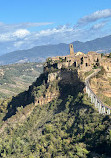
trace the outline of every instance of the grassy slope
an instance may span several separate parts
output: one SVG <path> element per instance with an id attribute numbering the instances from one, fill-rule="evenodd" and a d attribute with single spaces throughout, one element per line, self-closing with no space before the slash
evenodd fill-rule
<path id="1" fill-rule="evenodd" d="M 17 106 L 21 106 L 21 102 L 25 108 L 31 105 L 34 108 L 32 114 L 22 122 L 19 121 L 21 116 L 25 112 L 21 107 L 18 111 L 10 125 L 7 125 L 6 129 L 2 133 L 0 141 L 0 147 L 1 157 L 14 158 L 36 158 L 34 157 L 41 158 L 51 158 L 55 157 L 58 158 L 62 157 L 67 158 L 77 158 L 94 157 L 91 155 L 98 155 L 102 158 L 102 157 L 111 155 L 111 128 L 110 130 L 111 118 L 108 116 L 104 116 L 99 114 L 94 108 L 90 101 L 87 97 L 83 92 L 83 84 L 79 80 L 79 85 L 64 85 L 58 84 L 60 90 L 60 94 L 61 94 L 59 98 L 46 105 L 40 106 L 38 104 L 35 108 L 33 104 L 33 95 L 36 90 L 38 86 L 42 86 L 44 78 L 47 76 L 41 75 L 39 79 L 30 87 L 29 91 L 22 94 L 14 98 L 10 105 L 8 108 L 8 113 L 7 117 L 11 117 L 10 113 L 14 107 L 17 109 L 16 105 Z M 14 120 L 16 115 L 18 115 L 18 120 L 14 126 Z M 28 94 L 29 100 L 23 101 Z"/>
<path id="2" fill-rule="evenodd" d="M 108 78 L 106 73 L 104 69 L 102 68 L 100 72 L 93 78 L 92 78 L 90 82 L 93 86 L 94 87 L 96 88 L 96 93 L 99 98 L 103 101 L 103 103 L 107 105 L 107 106 L 111 106 L 111 97 L 105 96 L 104 94 L 105 92 L 103 91 L 107 91 L 111 89 L 109 88 L 111 84 L 111 78 Z M 92 80 L 96 78 L 97 80 L 97 84 L 94 80 Z M 106 82 L 108 87 L 107 89 L 106 84 Z M 105 84 L 104 82 L 105 80 Z"/>
<path id="3" fill-rule="evenodd" d="M 0 66 L 0 72 L 2 72 L 3 72 L 3 74 L 1 73 L 0 78 L 0 98 L 10 97 L 16 95 L 21 92 L 28 89 L 29 85 L 31 85 L 32 82 L 36 80 L 36 79 L 40 74 L 42 72 L 42 64 L 34 63 L 26 63 L 22 64 L 14 64 L 12 65 Z M 40 65 L 41 67 L 37 67 Z"/>

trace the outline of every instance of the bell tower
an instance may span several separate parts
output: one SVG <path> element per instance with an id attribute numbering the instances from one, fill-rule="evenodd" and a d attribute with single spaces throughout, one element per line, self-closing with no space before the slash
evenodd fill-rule
<path id="1" fill-rule="evenodd" d="M 74 55 L 74 51 L 73 44 L 70 44 L 70 55 Z"/>

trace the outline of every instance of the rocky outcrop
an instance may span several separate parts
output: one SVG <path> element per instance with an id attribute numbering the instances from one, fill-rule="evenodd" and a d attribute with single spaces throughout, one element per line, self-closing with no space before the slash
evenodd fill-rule
<path id="1" fill-rule="evenodd" d="M 61 81 L 61 83 L 69 84 L 73 84 L 76 83 L 74 84 L 78 83 L 78 71 L 76 69 L 72 71 L 73 70 L 69 70 L 65 69 L 66 70 L 61 70 L 53 73 L 49 73 L 48 78 L 48 83 L 52 82 L 56 80 L 57 81 Z"/>
<path id="2" fill-rule="evenodd" d="M 53 72 L 48 74 L 48 83 L 53 81 L 56 80 L 60 80 L 61 78 L 61 74 L 60 76 L 61 72 L 59 71 L 55 72 Z"/>
<path id="3" fill-rule="evenodd" d="M 46 104 L 50 102 L 56 98 L 59 97 L 60 93 L 59 88 L 59 83 L 64 84 L 72 84 L 73 87 L 73 83 L 75 85 L 79 83 L 80 81 L 78 77 L 78 74 L 77 70 L 73 70 L 75 71 L 64 69 L 66 70 L 61 70 L 54 72 L 48 74 L 48 78 L 47 82 L 45 86 L 46 86 L 46 90 L 43 92 L 41 96 L 35 98 L 35 105 L 39 105 L 37 104 L 41 105 Z"/>
<path id="4" fill-rule="evenodd" d="M 41 96 L 41 97 L 36 99 L 35 101 L 35 105 L 39 105 L 37 104 L 41 105 L 46 104 L 57 98 L 59 95 L 59 90 L 57 93 L 57 91 L 53 93 L 46 93 L 46 95 L 45 96 Z"/>

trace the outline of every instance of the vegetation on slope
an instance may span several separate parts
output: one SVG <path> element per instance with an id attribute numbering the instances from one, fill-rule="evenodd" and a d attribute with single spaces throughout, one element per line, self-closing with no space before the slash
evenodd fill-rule
<path id="1" fill-rule="evenodd" d="M 9 97 L 16 95 L 21 92 L 27 89 L 28 89 L 29 85 L 33 83 L 31 82 L 35 82 L 33 81 L 39 76 L 42 71 L 43 67 L 42 68 L 42 64 L 38 63 L 24 63 L 20 64 L 16 64 L 10 65 L 0 66 L 0 98 L 4 98 Z"/>
<path id="2" fill-rule="evenodd" d="M 34 107 L 33 112 L 23 122 L 19 122 L 20 116 L 15 126 L 14 122 L 14 118 L 10 125 L 9 123 L 6 127 L 1 133 L 0 146 L 0 157 L 15 158 L 48 158 L 58 158 L 62 157 L 66 158 L 89 158 L 94 156 L 99 157 L 106 157 L 111 155 L 111 120 L 110 116 L 106 116 L 99 114 L 94 108 L 90 101 L 87 97 L 83 92 L 84 85 L 78 78 L 78 84 L 63 84 L 60 82 L 58 82 L 58 87 L 60 91 L 60 96 L 56 99 L 46 105 L 39 106 L 41 105 L 34 106 L 34 101 L 35 97 L 38 93 L 38 86 L 40 87 L 44 84 L 46 85 L 47 78 L 47 74 L 42 74 L 37 80 L 29 89 L 26 93 L 20 94 L 16 97 L 9 103 L 6 112 L 4 109 L 5 120 L 15 114 L 19 116 L 24 113 L 22 108 L 17 112 L 18 106 L 20 109 L 21 105 L 25 108 L 31 105 Z M 52 82 L 53 86 L 55 81 Z"/>
<path id="3" fill-rule="evenodd" d="M 105 70 L 102 66 L 101 68 L 101 71 L 94 77 L 90 80 L 91 87 L 97 95 L 103 102 L 105 104 L 108 106 L 111 106 L 111 79 L 109 76 L 108 78 Z"/>

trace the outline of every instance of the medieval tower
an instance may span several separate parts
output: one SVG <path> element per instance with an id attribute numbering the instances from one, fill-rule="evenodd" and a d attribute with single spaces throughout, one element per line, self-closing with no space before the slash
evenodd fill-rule
<path id="1" fill-rule="evenodd" d="M 74 51 L 73 44 L 70 44 L 70 55 L 74 55 Z"/>

